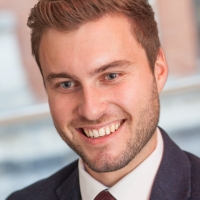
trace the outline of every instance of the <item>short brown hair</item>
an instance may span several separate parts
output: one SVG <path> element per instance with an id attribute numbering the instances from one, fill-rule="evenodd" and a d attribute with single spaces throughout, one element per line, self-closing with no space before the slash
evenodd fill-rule
<path id="1" fill-rule="evenodd" d="M 42 35 L 44 31 L 48 28 L 52 28 L 63 31 L 71 31 L 79 28 L 81 25 L 90 21 L 98 20 L 98 19 L 107 14 L 122 14 L 130 20 L 133 27 L 133 31 L 137 41 L 140 43 L 145 50 L 152 71 L 154 70 L 154 66 L 160 46 L 160 41 L 159 41 L 157 25 L 154 18 L 154 13 L 152 9 L 147 0 L 39 0 L 39 2 L 32 8 L 27 24 L 32 30 L 31 37 L 32 53 L 36 60 L 42 74 L 39 58 L 39 47 Z"/>

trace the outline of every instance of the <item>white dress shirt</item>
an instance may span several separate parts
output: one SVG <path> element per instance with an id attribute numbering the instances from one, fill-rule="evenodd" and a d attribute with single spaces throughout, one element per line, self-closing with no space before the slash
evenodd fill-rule
<path id="1" fill-rule="evenodd" d="M 80 188 L 81 192 L 82 200 L 94 200 L 97 194 L 103 190 L 107 189 L 117 200 L 149 200 L 153 183 L 161 161 L 163 152 L 163 140 L 159 129 L 157 127 L 157 144 L 155 150 L 138 166 L 135 169 L 125 176 L 113 186 L 109 188 L 105 186 L 96 180 L 90 175 L 86 172 L 83 161 L 80 157 L 79 162 L 79 168 Z"/>

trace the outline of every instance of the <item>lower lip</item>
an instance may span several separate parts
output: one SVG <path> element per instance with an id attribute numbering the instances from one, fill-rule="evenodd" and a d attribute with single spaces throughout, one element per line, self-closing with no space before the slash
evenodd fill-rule
<path id="1" fill-rule="evenodd" d="M 101 137 L 95 138 L 91 138 L 86 136 L 82 133 L 80 133 L 81 136 L 87 143 L 88 144 L 94 145 L 103 144 L 107 142 L 117 136 L 121 129 L 123 128 L 125 121 L 123 121 L 123 122 L 119 128 L 114 132 L 108 135 L 103 136 Z"/>

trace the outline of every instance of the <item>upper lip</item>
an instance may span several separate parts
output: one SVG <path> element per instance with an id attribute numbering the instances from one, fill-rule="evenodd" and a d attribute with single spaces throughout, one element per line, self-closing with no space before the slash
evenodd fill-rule
<path id="1" fill-rule="evenodd" d="M 111 124 L 119 122 L 122 123 L 120 122 L 124 121 L 122 118 L 121 120 L 117 120 L 103 124 L 93 125 L 84 126 L 76 128 L 77 129 L 91 129 L 89 130 L 94 129 L 99 129 L 110 125 Z"/>

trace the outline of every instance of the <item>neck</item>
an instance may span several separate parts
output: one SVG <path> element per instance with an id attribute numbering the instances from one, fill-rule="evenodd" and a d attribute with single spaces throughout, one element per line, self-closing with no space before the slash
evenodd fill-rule
<path id="1" fill-rule="evenodd" d="M 99 173 L 96 172 L 92 170 L 85 164 L 86 171 L 95 179 L 104 185 L 108 187 L 112 187 L 114 185 L 121 179 L 133 170 L 139 165 L 155 150 L 157 143 L 157 135 L 156 130 L 155 132 L 151 138 L 143 148 L 131 162 L 123 168 L 119 170 L 113 172 Z"/>

